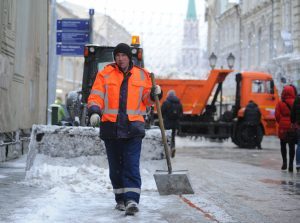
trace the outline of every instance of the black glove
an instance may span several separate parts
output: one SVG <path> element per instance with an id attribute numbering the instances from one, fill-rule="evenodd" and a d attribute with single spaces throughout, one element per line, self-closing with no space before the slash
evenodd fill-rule
<path id="1" fill-rule="evenodd" d="M 152 101 L 155 101 L 155 95 L 157 95 L 160 101 L 161 97 L 162 99 L 163 93 L 160 86 L 159 85 L 155 85 L 157 86 L 151 88 L 150 97 Z"/>

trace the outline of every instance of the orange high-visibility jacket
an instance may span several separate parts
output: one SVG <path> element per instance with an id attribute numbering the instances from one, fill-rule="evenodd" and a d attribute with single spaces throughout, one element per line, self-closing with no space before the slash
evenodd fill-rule
<path id="1" fill-rule="evenodd" d="M 116 122 L 119 108 L 120 88 L 125 75 L 121 72 L 116 64 L 108 64 L 102 71 L 98 72 L 89 97 L 88 100 L 88 109 L 92 106 L 98 106 L 102 112 L 102 116 L 101 121 L 104 122 L 108 121 L 112 122 Z M 145 122 L 143 117 L 146 113 L 146 106 L 150 106 L 155 102 L 150 99 L 151 83 L 151 79 L 148 71 L 134 65 L 130 71 L 131 75 L 128 80 L 128 84 L 127 107 L 126 112 L 128 116 L 129 121 L 140 121 Z"/>

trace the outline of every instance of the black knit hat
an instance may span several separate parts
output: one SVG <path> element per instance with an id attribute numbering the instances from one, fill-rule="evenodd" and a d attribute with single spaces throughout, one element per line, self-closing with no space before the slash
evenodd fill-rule
<path id="1" fill-rule="evenodd" d="M 130 46 L 124 43 L 119 43 L 115 48 L 113 52 L 114 60 L 117 53 L 123 53 L 127 55 L 129 58 L 131 62 L 132 55 Z"/>

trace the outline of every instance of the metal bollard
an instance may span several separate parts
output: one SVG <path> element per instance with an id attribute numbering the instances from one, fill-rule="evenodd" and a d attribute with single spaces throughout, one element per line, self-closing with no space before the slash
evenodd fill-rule
<path id="1" fill-rule="evenodd" d="M 58 125 L 58 114 L 59 106 L 54 104 L 52 105 L 51 106 L 51 125 Z"/>

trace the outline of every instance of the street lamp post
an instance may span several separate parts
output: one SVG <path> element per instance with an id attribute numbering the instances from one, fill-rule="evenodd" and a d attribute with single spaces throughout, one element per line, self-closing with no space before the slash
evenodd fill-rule
<path id="1" fill-rule="evenodd" d="M 235 59 L 234 55 L 233 55 L 231 52 L 227 58 L 227 62 L 229 69 L 232 69 L 234 65 Z"/>
<path id="2" fill-rule="evenodd" d="M 211 69 L 214 69 L 216 65 L 217 59 L 217 57 L 214 53 L 213 51 L 209 58 L 209 61 Z"/>

